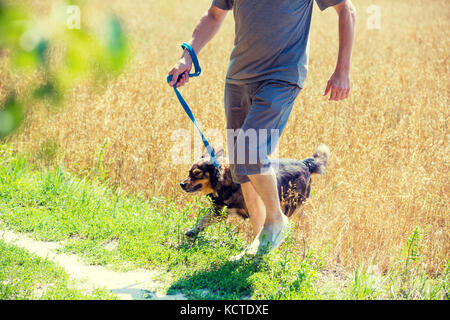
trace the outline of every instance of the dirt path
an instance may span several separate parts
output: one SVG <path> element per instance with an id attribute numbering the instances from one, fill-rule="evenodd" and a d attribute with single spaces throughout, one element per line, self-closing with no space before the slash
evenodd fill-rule
<path id="1" fill-rule="evenodd" d="M 183 300 L 187 299 L 183 294 L 167 295 L 161 293 L 162 283 L 156 279 L 157 272 L 149 270 L 138 270 L 127 272 L 121 272 L 113 271 L 101 266 L 88 265 L 82 262 L 78 256 L 71 254 L 57 253 L 56 251 L 61 245 L 56 242 L 47 242 L 34 240 L 21 234 L 6 230 L 0 230 L 0 239 L 9 244 L 12 244 L 25 249 L 31 253 L 54 262 L 65 269 L 68 274 L 75 280 L 79 289 L 86 290 L 91 290 L 97 288 L 105 288 L 109 290 L 121 300 Z"/>

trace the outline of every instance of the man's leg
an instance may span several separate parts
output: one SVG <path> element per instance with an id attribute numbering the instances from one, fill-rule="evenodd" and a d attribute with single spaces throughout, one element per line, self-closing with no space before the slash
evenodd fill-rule
<path id="1" fill-rule="evenodd" d="M 251 183 L 245 183 L 246 186 L 242 189 L 244 194 L 244 198 L 250 213 L 250 218 L 255 231 L 255 223 L 260 230 L 256 235 L 252 243 L 240 254 L 229 259 L 232 261 L 240 260 L 244 255 L 251 255 L 263 254 L 279 247 L 287 235 L 287 231 L 289 226 L 289 219 L 282 213 L 279 200 L 277 187 L 276 176 L 272 170 L 270 173 L 249 175 Z M 251 202 L 250 198 L 245 196 L 245 192 L 249 192 L 251 189 L 250 193 L 256 191 L 257 195 L 252 195 L 261 202 L 258 206 Z M 254 211 L 252 212 L 249 207 Z"/>
<path id="2" fill-rule="evenodd" d="M 286 233 L 289 222 L 287 217 L 282 212 L 280 205 L 275 173 L 271 170 L 270 172 L 263 174 L 248 175 L 252 184 L 264 203 L 266 210 L 266 215 L 263 228 L 257 236 L 251 246 L 249 253 L 251 254 L 262 253 L 266 250 L 270 250 L 278 248 L 285 238 L 287 234 Z"/>
<path id="3" fill-rule="evenodd" d="M 247 176 L 236 176 L 234 164 L 236 163 L 234 148 L 236 141 L 235 132 L 241 128 L 249 112 L 251 104 L 251 98 L 248 91 L 248 86 L 244 85 L 235 85 L 227 83 L 225 87 L 225 111 L 227 123 L 227 142 L 230 167 L 232 173 L 233 181 L 240 184 L 246 205 L 250 216 L 253 232 L 255 236 L 260 232 L 263 227 L 265 219 L 266 211 L 264 204 L 261 198 L 254 188 L 250 180 Z M 229 137 L 228 133 L 232 133 Z"/>
<path id="4" fill-rule="evenodd" d="M 252 104 L 236 140 L 234 147 L 237 161 L 234 166 L 232 172 L 237 181 L 242 184 L 244 177 L 249 180 L 253 188 L 259 196 L 265 207 L 265 214 L 260 209 L 260 213 L 254 213 L 260 226 L 264 215 L 264 222 L 263 227 L 254 240 L 241 254 L 230 260 L 236 260 L 247 254 L 252 255 L 266 252 L 278 247 L 284 240 L 289 223 L 287 217 L 283 214 L 280 206 L 276 176 L 267 156 L 275 150 L 279 138 L 287 122 L 294 101 L 300 90 L 297 86 L 277 81 L 268 81 L 256 89 L 252 99 Z M 260 207 L 250 203 L 249 197 L 244 195 L 247 207 L 256 207 L 256 211 Z M 257 139 L 252 139 L 252 132 L 263 130 L 266 135 L 257 135 Z M 257 154 L 258 163 L 252 163 L 251 157 Z M 250 187 L 244 186 L 243 192 L 249 191 Z M 238 150 L 245 150 L 244 154 Z"/>
<path id="5" fill-rule="evenodd" d="M 261 174 L 249 175 L 250 180 L 254 188 L 262 200 L 266 209 L 266 214 L 265 219 L 264 226 L 268 226 L 274 224 L 284 221 L 283 217 L 285 217 L 281 210 L 277 186 L 276 177 L 274 172 L 271 169 L 269 173 Z"/>
<path id="6" fill-rule="evenodd" d="M 247 208 L 249 212 L 250 218 L 250 222 L 251 222 L 254 235 L 256 237 L 262 229 L 264 225 L 266 218 L 266 208 L 260 196 L 253 186 L 251 182 L 241 183 L 241 188 Z"/>

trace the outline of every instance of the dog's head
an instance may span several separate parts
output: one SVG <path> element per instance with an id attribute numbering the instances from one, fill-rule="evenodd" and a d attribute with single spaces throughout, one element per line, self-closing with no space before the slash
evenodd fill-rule
<path id="1" fill-rule="evenodd" d="M 193 164 L 189 171 L 188 177 L 180 183 L 181 188 L 185 191 L 189 193 L 198 192 L 205 195 L 207 194 L 214 193 L 219 179 L 219 171 L 214 165 L 211 159 L 206 152 L 202 157 Z M 215 153 L 217 158 L 222 157 L 223 155 L 223 149 L 222 149 Z"/>

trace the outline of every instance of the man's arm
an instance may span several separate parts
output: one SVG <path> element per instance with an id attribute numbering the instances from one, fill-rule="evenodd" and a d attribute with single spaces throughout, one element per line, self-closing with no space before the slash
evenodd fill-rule
<path id="1" fill-rule="evenodd" d="M 329 81 L 328 81 L 324 96 L 331 92 L 329 100 L 339 101 L 347 98 L 350 91 L 350 69 L 352 50 L 354 38 L 354 34 L 356 14 L 356 10 L 350 0 L 345 0 L 334 7 L 336 10 L 339 17 L 339 49 L 338 58 L 335 70 Z"/>
<path id="2" fill-rule="evenodd" d="M 219 29 L 228 12 L 227 10 L 223 10 L 213 5 L 208 11 L 200 20 L 193 33 L 190 43 L 197 55 L 203 47 L 212 39 Z M 190 80 L 188 74 L 192 67 L 192 60 L 187 50 L 184 51 L 180 59 L 175 65 L 169 73 L 169 75 L 173 75 L 173 79 L 170 85 L 173 86 L 178 78 L 177 87 L 180 87 Z M 182 76 L 178 79 L 181 74 Z"/>

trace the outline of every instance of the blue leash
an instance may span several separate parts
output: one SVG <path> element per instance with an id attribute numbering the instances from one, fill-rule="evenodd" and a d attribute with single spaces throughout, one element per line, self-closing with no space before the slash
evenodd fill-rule
<path id="1" fill-rule="evenodd" d="M 202 132 L 190 108 L 185 100 L 177 88 L 176 83 L 172 86 L 178 99 L 184 110 L 196 127 L 201 136 L 204 145 L 207 151 L 210 156 L 215 167 L 219 169 L 219 164 L 215 154 L 214 149 L 210 145 L 208 141 Z M 196 55 L 192 47 L 189 43 L 185 42 L 180 46 L 184 49 L 188 50 L 192 59 L 193 64 L 195 72 L 193 73 L 188 73 L 189 77 L 198 77 L 201 73 L 201 69 Z M 167 78 L 167 82 L 170 83 L 172 80 L 173 76 L 169 75 Z"/>

